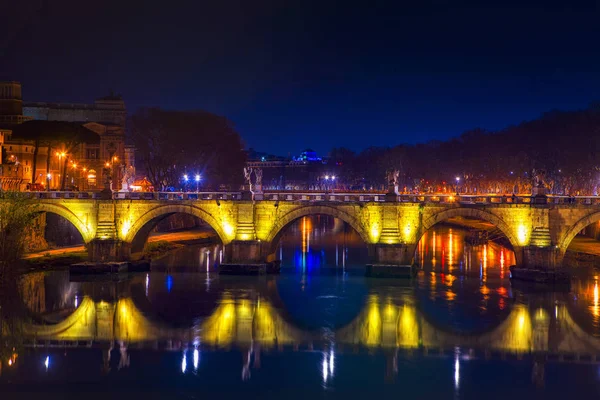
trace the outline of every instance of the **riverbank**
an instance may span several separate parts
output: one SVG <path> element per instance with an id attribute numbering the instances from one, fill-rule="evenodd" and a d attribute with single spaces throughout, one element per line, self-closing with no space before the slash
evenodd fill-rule
<path id="1" fill-rule="evenodd" d="M 219 239 L 213 231 L 202 229 L 188 230 L 153 234 L 148 238 L 148 242 L 144 250 L 143 258 L 153 260 L 163 257 L 169 253 L 187 245 L 209 244 L 214 242 Z M 22 259 L 19 268 L 20 272 L 28 272 L 52 270 L 62 270 L 67 269 L 72 264 L 87 261 L 87 252 L 84 245 L 73 246 L 46 250 L 28 254 Z"/>

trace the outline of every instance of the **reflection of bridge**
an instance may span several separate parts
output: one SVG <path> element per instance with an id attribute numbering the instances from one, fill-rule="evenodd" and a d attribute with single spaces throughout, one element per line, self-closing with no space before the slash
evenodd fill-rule
<path id="1" fill-rule="evenodd" d="M 113 302 L 95 301 L 86 296 L 76 310 L 61 322 L 50 325 L 24 324 L 25 339 L 36 341 L 37 345 L 52 344 L 63 346 L 82 343 L 122 341 L 128 344 L 149 344 L 156 347 L 159 343 L 177 343 L 183 347 L 198 345 L 212 347 L 227 347 L 232 345 L 244 348 L 257 345 L 265 349 L 284 346 L 331 347 L 338 349 L 360 346 L 368 348 L 398 349 L 418 349 L 434 353 L 452 351 L 455 347 L 492 352 L 522 354 L 528 353 L 565 355 L 595 360 L 600 350 L 600 340 L 585 332 L 573 321 L 566 306 L 558 303 L 552 311 L 515 302 L 509 315 L 497 326 L 486 332 L 474 334 L 453 332 L 435 327 L 418 308 L 407 299 L 395 302 L 375 294 L 371 295 L 363 309 L 352 322 L 330 334 L 306 331 L 291 324 L 266 300 L 235 299 L 226 292 L 210 315 L 190 328 L 175 328 L 164 322 L 158 322 L 143 314 L 136 306 L 131 297 L 123 298 Z"/>
<path id="2" fill-rule="evenodd" d="M 588 225 L 600 220 L 600 213 L 596 206 L 600 202 L 599 198 L 580 198 L 572 205 L 560 197 L 515 197 L 493 196 L 412 195 L 392 196 L 379 194 L 271 193 L 252 200 L 239 193 L 117 193 L 114 198 L 102 199 L 99 194 L 77 193 L 43 193 L 32 194 L 40 199 L 40 211 L 56 213 L 73 223 L 83 236 L 92 260 L 122 260 L 141 250 L 151 229 L 162 219 L 175 213 L 191 214 L 207 222 L 216 232 L 226 248 L 225 261 L 233 263 L 264 262 L 275 246 L 283 229 L 294 220 L 307 215 L 324 214 L 336 217 L 351 225 L 369 246 L 374 263 L 393 264 L 410 264 L 421 236 L 434 225 L 454 217 L 476 218 L 493 224 L 505 235 L 513 246 L 518 264 L 533 266 L 560 266 L 567 247 L 576 234 Z"/>

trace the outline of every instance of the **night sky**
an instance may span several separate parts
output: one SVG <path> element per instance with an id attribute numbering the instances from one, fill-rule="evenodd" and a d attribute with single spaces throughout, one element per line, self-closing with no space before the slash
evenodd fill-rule
<path id="1" fill-rule="evenodd" d="M 581 109 L 600 99 L 600 6 L 594 1 L 583 2 L 517 1 L 315 1 L 278 0 L 144 1 L 0 0 L 3 18 L 0 35 L 0 79 L 22 81 L 25 101 L 91 102 L 96 97 L 108 94 L 110 89 L 123 95 L 130 112 L 144 105 L 178 109 L 204 109 L 230 118 L 249 147 L 282 155 L 297 154 L 308 146 L 324 154 L 336 145 L 358 150 L 371 146 L 387 146 L 449 138 L 474 127 L 497 129 L 526 120 L 552 109 Z"/>

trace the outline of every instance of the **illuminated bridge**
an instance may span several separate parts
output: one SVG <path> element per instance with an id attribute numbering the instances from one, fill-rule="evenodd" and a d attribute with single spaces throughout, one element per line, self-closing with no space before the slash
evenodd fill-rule
<path id="1" fill-rule="evenodd" d="M 561 266 L 566 249 L 576 234 L 587 226 L 600 220 L 600 197 L 567 198 L 558 196 L 511 196 L 485 195 L 481 196 L 360 194 L 352 193 L 270 193 L 248 198 L 244 193 L 117 193 L 104 200 L 99 193 L 72 192 L 40 192 L 31 194 L 39 200 L 39 211 L 58 214 L 68 220 L 82 233 L 91 261 L 109 261 L 128 260 L 134 255 L 141 252 L 151 230 L 159 221 L 175 213 L 185 213 L 199 218 L 211 226 L 225 246 L 225 263 L 263 263 L 274 253 L 280 236 L 285 227 L 303 216 L 318 214 L 328 215 L 341 219 L 355 229 L 367 245 L 374 264 L 401 265 L 412 264 L 416 248 L 421 236 L 436 224 L 457 217 L 473 218 L 489 222 L 504 234 L 514 249 L 517 265 L 552 267 Z"/>

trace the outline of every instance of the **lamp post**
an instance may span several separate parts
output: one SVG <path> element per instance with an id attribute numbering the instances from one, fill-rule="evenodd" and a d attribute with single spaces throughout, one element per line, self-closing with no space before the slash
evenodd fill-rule
<path id="1" fill-rule="evenodd" d="M 200 174 L 196 174 L 195 176 L 196 186 L 196 191 L 198 194 L 199 190 L 199 183 L 201 178 Z"/>
<path id="2" fill-rule="evenodd" d="M 185 174 L 183 175 L 184 183 L 184 191 L 187 191 L 187 185 L 189 178 L 187 174 Z"/>
<path id="3" fill-rule="evenodd" d="M 332 184 L 330 188 L 332 193 L 333 191 L 334 193 L 334 188 L 336 176 L 334 175 L 331 176 Z"/>
<path id="4" fill-rule="evenodd" d="M 456 179 L 456 195 L 459 195 L 459 185 L 460 177 L 457 176 L 455 179 Z"/>
<path id="5" fill-rule="evenodd" d="M 50 191 L 50 184 L 52 176 L 51 173 L 47 173 L 47 191 Z"/>

